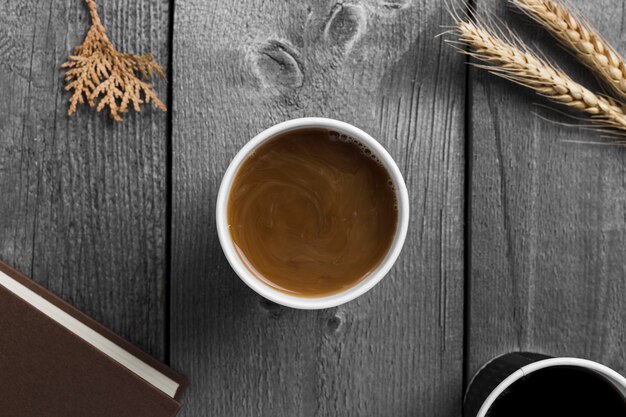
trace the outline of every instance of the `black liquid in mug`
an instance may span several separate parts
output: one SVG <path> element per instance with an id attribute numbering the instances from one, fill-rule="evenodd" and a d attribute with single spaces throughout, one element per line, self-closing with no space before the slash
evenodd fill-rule
<path id="1" fill-rule="evenodd" d="M 560 366 L 542 369 L 534 372 L 516 382 L 510 387 L 496 400 L 488 413 L 486 417 L 597 417 L 626 417 L 626 400 L 623 394 L 611 383 L 595 373 L 580 368 Z"/>

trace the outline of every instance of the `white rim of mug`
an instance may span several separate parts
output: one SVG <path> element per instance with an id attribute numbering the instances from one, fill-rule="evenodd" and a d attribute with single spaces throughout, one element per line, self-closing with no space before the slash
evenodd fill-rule
<path id="1" fill-rule="evenodd" d="M 281 305 L 293 308 L 311 310 L 335 307 L 348 302 L 366 293 L 385 277 L 399 256 L 407 234 L 409 221 L 409 195 L 402 174 L 393 159 L 381 144 L 368 134 L 355 126 L 334 119 L 311 117 L 289 120 L 275 125 L 260 133 L 243 146 L 233 159 L 225 172 L 218 194 L 216 208 L 216 224 L 221 247 L 231 267 L 244 283 L 260 295 L 269 300 Z M 306 128 L 318 128 L 332 130 L 355 139 L 367 147 L 379 160 L 387 171 L 392 181 L 396 195 L 398 211 L 398 221 L 395 234 L 390 248 L 382 262 L 366 277 L 355 285 L 335 294 L 322 297 L 300 297 L 282 292 L 263 282 L 246 267 L 236 250 L 229 229 L 227 215 L 228 198 L 235 177 L 241 165 L 257 147 L 281 133 Z"/>
<path id="2" fill-rule="evenodd" d="M 619 389 L 622 395 L 626 398 L 626 378 L 610 368 L 606 366 L 593 361 L 584 359 L 567 357 L 559 357 L 540 360 L 527 365 L 521 368 L 502 381 L 490 394 L 483 403 L 476 416 L 477 417 L 485 417 L 494 403 L 505 390 L 522 378 L 529 375 L 538 370 L 547 368 L 560 366 L 577 367 L 592 371 L 608 380 Z"/>

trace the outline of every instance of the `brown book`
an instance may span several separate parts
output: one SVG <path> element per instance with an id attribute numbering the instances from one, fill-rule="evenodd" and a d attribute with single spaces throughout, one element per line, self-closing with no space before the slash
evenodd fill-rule
<path id="1" fill-rule="evenodd" d="M 174 417 L 180 409 L 179 399 L 187 385 L 185 378 L 140 350 L 15 270 L 0 261 L 0 416 L 13 417 Z"/>

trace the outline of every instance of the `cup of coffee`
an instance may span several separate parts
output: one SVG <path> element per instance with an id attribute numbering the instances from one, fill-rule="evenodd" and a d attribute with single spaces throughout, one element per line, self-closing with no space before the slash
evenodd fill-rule
<path id="1" fill-rule="evenodd" d="M 251 288 L 265 298 L 285 306 L 302 309 L 319 309 L 337 306 L 360 296 L 377 284 L 389 271 L 399 255 L 407 233 L 409 218 L 409 199 L 405 183 L 397 166 L 386 150 L 371 136 L 350 124 L 326 118 L 302 118 L 281 123 L 264 131 L 248 142 L 234 158 L 225 174 L 218 194 L 216 216 L 219 239 L 227 260 L 240 278 Z"/>
<path id="2" fill-rule="evenodd" d="M 464 400 L 464 416 L 469 417 L 549 417 L 557 416 L 580 417 L 594 416 L 611 417 L 626 417 L 626 378 L 604 365 L 588 360 L 575 358 L 561 357 L 556 358 L 536 353 L 520 352 L 506 354 L 494 359 L 481 368 L 471 381 Z"/>

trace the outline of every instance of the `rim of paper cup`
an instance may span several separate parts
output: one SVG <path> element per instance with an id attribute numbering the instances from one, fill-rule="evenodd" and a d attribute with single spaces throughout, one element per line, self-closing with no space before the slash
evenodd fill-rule
<path id="1" fill-rule="evenodd" d="M 393 159 L 381 144 L 368 134 L 360 129 L 347 123 L 332 119 L 322 118 L 302 118 L 282 122 L 263 131 L 248 142 L 235 156 L 225 172 L 218 194 L 216 209 L 216 223 L 220 244 L 230 265 L 243 282 L 260 295 L 278 304 L 299 309 L 321 309 L 335 307 L 350 301 L 366 293 L 385 277 L 399 256 L 407 234 L 409 219 L 409 195 L 402 174 Z M 398 205 L 398 221 L 392 243 L 384 259 L 370 274 L 355 285 L 338 293 L 321 297 L 301 297 L 281 292 L 265 283 L 255 276 L 245 265 L 235 248 L 228 225 L 227 212 L 228 198 L 235 177 L 241 165 L 254 150 L 267 141 L 279 134 L 304 128 L 319 128 L 333 130 L 355 139 L 368 148 L 379 160 L 387 171 L 393 183 Z"/>
<path id="2" fill-rule="evenodd" d="M 594 361 L 584 359 L 567 357 L 561 357 L 559 358 L 552 358 L 540 360 L 524 366 L 505 379 L 494 389 L 483 403 L 476 416 L 477 417 L 485 417 L 494 403 L 504 391 L 510 387 L 517 381 L 524 377 L 529 375 L 538 370 L 553 367 L 564 366 L 581 368 L 592 371 L 604 377 L 611 382 L 617 387 L 622 395 L 626 398 L 626 378 L 610 368 Z"/>

